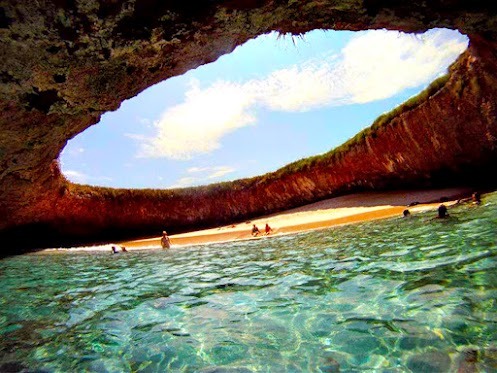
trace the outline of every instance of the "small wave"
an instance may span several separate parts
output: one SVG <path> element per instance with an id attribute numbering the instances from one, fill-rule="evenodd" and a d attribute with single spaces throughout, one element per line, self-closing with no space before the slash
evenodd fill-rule
<path id="1" fill-rule="evenodd" d="M 404 273 L 412 272 L 427 271 L 459 265 L 467 265 L 489 257 L 496 256 L 497 254 L 487 251 L 479 253 L 461 256 L 459 255 L 455 255 L 448 257 L 443 257 L 432 260 L 427 260 L 403 263 L 389 263 L 383 262 L 377 264 L 377 267 L 388 271 Z"/>
<path id="2" fill-rule="evenodd" d="M 79 252 L 112 252 L 112 247 L 114 246 L 121 250 L 122 245 L 111 243 L 107 244 L 99 245 L 84 246 L 70 247 L 48 248 L 41 251 L 38 253 L 58 253 Z M 142 250 L 158 249 L 161 247 L 154 245 L 150 245 L 148 246 L 142 246 L 138 249 L 133 249 L 133 251 Z"/>

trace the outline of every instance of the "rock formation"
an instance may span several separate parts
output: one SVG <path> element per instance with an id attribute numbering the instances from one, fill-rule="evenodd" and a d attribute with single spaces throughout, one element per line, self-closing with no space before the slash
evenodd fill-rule
<path id="1" fill-rule="evenodd" d="M 0 238 L 16 240 L 10 247 L 32 244 L 39 246 L 157 233 L 167 226 L 170 232 L 217 224 L 283 209 L 348 191 L 369 188 L 429 185 L 439 181 L 452 182 L 462 177 L 494 176 L 497 153 L 496 105 L 497 99 L 497 6 L 478 0 L 469 3 L 455 0 L 397 2 L 386 0 L 209 0 L 205 1 L 113 0 L 92 1 L 68 0 L 43 0 L 25 3 L 10 0 L 0 3 L 0 109 Z M 132 97 L 151 85 L 216 59 L 249 39 L 274 30 L 284 33 L 300 34 L 315 29 L 358 30 L 383 28 L 411 32 L 422 32 L 435 27 L 455 28 L 469 37 L 470 45 L 452 70 L 450 78 L 444 87 L 414 108 L 402 113 L 376 132 L 356 143 L 338 157 L 306 169 L 272 178 L 255 178 L 224 186 L 151 193 L 138 190 L 107 190 L 69 184 L 60 173 L 57 158 L 68 140 L 97 122 L 104 112 L 117 109 L 122 101 Z"/>

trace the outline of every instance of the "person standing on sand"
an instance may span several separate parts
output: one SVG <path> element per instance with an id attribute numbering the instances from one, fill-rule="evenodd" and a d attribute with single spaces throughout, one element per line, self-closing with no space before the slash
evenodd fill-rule
<path id="1" fill-rule="evenodd" d="M 269 235 L 272 231 L 271 227 L 267 224 L 269 223 L 266 223 L 265 228 L 265 235 Z"/>
<path id="2" fill-rule="evenodd" d="M 168 236 L 166 231 L 164 231 L 162 232 L 161 245 L 163 249 L 169 249 L 171 245 L 169 236 Z"/>
<path id="3" fill-rule="evenodd" d="M 254 237 L 258 235 L 260 232 L 258 228 L 254 223 L 252 229 L 251 233 L 253 237 L 254 235 Z"/>

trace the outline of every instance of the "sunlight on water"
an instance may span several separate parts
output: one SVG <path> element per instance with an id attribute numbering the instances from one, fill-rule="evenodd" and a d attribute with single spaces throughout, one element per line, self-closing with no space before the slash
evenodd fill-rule
<path id="1" fill-rule="evenodd" d="M 431 221 L 432 213 L 294 235 L 227 244 L 216 244 L 163 251 L 148 251 L 118 254 L 78 252 L 48 255 L 34 254 L 8 258 L 0 261 L 0 371 L 79 372 L 345 372 L 368 371 L 393 372 L 445 372 L 476 368 L 486 372 L 497 372 L 497 193 L 485 195 L 481 206 L 462 205 L 451 210 L 451 219 Z"/>

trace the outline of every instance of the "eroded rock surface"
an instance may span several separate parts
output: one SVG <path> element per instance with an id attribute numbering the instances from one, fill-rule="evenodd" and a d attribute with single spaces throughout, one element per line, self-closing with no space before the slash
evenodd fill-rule
<path id="1" fill-rule="evenodd" d="M 288 208 L 338 193 L 365 188 L 429 185 L 435 182 L 450 183 L 462 178 L 494 175 L 497 143 L 496 104 L 497 6 L 481 1 L 463 2 L 455 0 L 434 1 L 328 0 L 310 1 L 282 0 L 130 1 L 116 0 L 98 1 L 64 0 L 21 2 L 11 0 L 0 2 L 0 217 L 0 236 L 16 238 L 18 246 L 32 232 L 39 232 L 35 245 L 56 244 L 63 238 L 69 240 L 119 237 L 160 232 L 165 225 L 173 231 L 212 225 Z M 352 147 L 348 153 L 326 164 L 275 179 L 254 179 L 229 189 L 201 188 L 153 196 L 136 191 L 95 192 L 69 185 L 61 175 L 56 160 L 68 140 L 97 122 L 104 112 L 117 109 L 123 100 L 134 96 L 151 85 L 216 59 L 249 39 L 273 30 L 296 34 L 315 29 L 356 30 L 384 28 L 420 33 L 435 26 L 457 29 L 469 36 L 471 45 L 453 70 L 446 86 L 419 106 L 400 115 L 379 132 Z"/>

